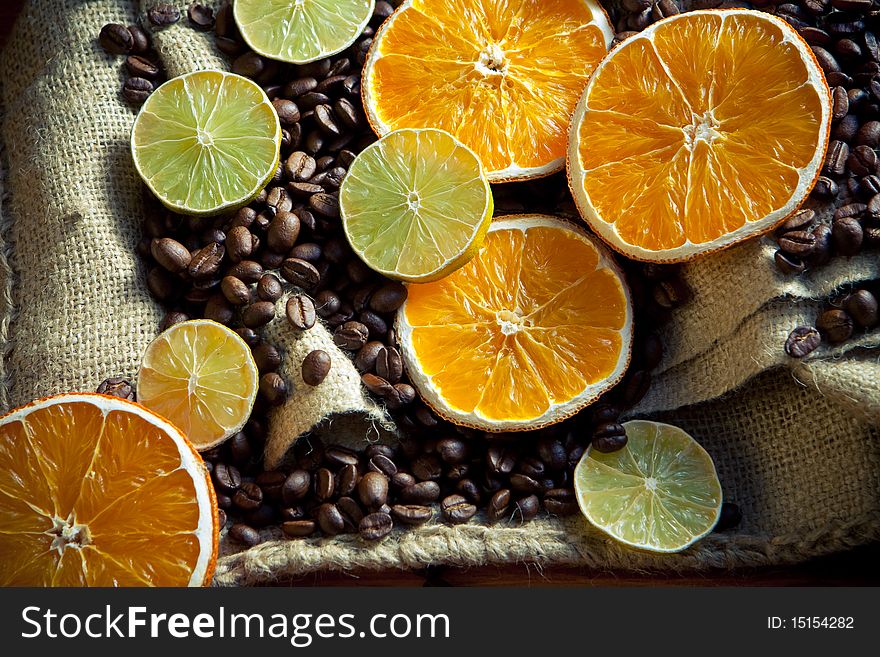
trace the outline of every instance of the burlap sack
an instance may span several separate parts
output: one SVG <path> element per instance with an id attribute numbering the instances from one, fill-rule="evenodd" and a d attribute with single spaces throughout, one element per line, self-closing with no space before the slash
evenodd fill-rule
<path id="1" fill-rule="evenodd" d="M 578 564 L 604 569 L 685 570 L 794 562 L 880 539 L 880 436 L 876 426 L 880 379 L 872 335 L 839 351 L 822 350 L 803 363 L 789 363 L 780 349 L 790 327 L 813 318 L 819 300 L 832 290 L 877 275 L 875 260 L 840 261 L 804 281 L 778 279 L 768 258 L 769 245 L 756 241 L 688 267 L 685 273 L 696 296 L 666 330 L 667 353 L 655 385 L 637 412 L 679 424 L 694 434 L 714 457 L 726 496 L 743 507 L 744 521 L 736 531 L 712 535 L 681 555 L 656 556 L 629 550 L 589 529 L 580 518 L 540 520 L 521 526 L 515 517 L 490 528 L 478 518 L 462 527 L 431 524 L 415 531 L 396 532 L 377 545 L 369 545 L 354 536 L 290 541 L 278 538 L 246 551 L 224 540 L 216 580 L 220 584 L 249 584 L 325 569 L 416 568 L 431 564 L 476 565 L 494 563 Z M 127 138 L 134 112 L 119 100 L 120 61 L 102 53 L 94 38 L 107 21 L 134 22 L 148 4 L 122 0 L 31 0 L 2 58 L 3 143 L 6 147 L 7 191 L 0 234 L 0 338 L 3 346 L 0 403 L 7 407 L 41 394 L 90 389 L 109 374 L 133 375 L 141 351 L 154 334 L 161 313 L 147 296 L 135 248 L 140 235 L 141 187 L 129 160 Z M 207 36 L 177 24 L 153 35 L 169 74 L 225 65 Z M 291 355 L 328 341 L 320 329 L 306 337 L 292 336 L 279 321 L 270 330 Z M 270 422 L 278 440 L 292 439 L 309 421 L 295 404 Z M 363 440 L 381 415 L 357 395 L 348 402 L 367 418 Z M 290 357 L 285 371 L 299 391 L 294 359 Z M 319 388 L 308 392 L 319 407 L 324 397 Z M 326 429 L 336 436 L 336 420 Z"/>

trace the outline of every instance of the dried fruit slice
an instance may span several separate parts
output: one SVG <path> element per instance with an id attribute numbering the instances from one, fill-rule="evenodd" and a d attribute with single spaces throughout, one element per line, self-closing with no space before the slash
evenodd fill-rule
<path id="1" fill-rule="evenodd" d="M 314 61 L 340 52 L 351 45 L 363 31 L 372 16 L 375 5 L 374 0 L 236 0 L 233 7 L 233 15 L 243 38 L 254 51 L 268 58 L 298 64 Z"/>
<path id="2" fill-rule="evenodd" d="M 150 343 L 144 355 L 138 377 L 138 399 L 140 403 L 171 421 L 180 428 L 197 449 L 204 450 L 215 446 L 242 429 L 250 414 L 258 390 L 258 372 L 250 349 L 238 334 L 221 324 L 208 320 L 190 320 L 172 326 Z"/>
<path id="3" fill-rule="evenodd" d="M 375 36 L 364 70 L 362 91 L 365 109 L 371 125 L 380 136 L 398 128 L 439 128 L 451 133 L 479 155 L 492 182 L 525 179 L 550 174 L 563 168 L 569 118 L 591 73 L 605 55 L 614 34 L 602 7 L 593 0 L 514 0 L 506 2 L 427 0 L 407 0 L 382 26 Z"/>
<path id="4" fill-rule="evenodd" d="M 209 583 L 216 563 L 218 527 L 216 499 L 204 461 L 177 428 L 147 409 L 119 398 L 95 394 L 66 394 L 33 402 L 0 418 L 0 586 L 200 586 Z"/>
<path id="5" fill-rule="evenodd" d="M 345 233 L 354 250 L 368 266 L 391 278 L 413 282 L 433 281 L 458 269 L 474 256 L 482 244 L 493 213 L 493 199 L 483 168 L 474 153 L 446 132 L 431 129 L 419 130 L 406 129 L 393 132 L 365 149 L 353 162 L 343 182 L 340 194 L 340 207 Z"/>
<path id="6" fill-rule="evenodd" d="M 150 189 L 163 204 L 176 212 L 193 215 L 213 215 L 239 208 L 252 200 L 273 176 L 279 164 L 281 135 L 279 119 L 265 93 L 255 82 L 238 75 L 217 71 L 198 71 L 169 80 L 150 95 L 135 120 L 131 135 L 131 148 L 136 169 Z"/>
<path id="7" fill-rule="evenodd" d="M 602 453 L 589 448 L 575 469 L 575 490 L 580 508 L 590 523 L 618 540 L 634 547 L 657 552 L 676 552 L 686 548 L 710 532 L 718 520 L 722 503 L 722 490 L 711 457 L 691 436 L 678 427 L 656 422 L 638 420 L 624 423 L 628 440 L 624 449 L 611 453 Z"/>
<path id="8" fill-rule="evenodd" d="M 597 68 L 577 106 L 571 128 L 568 167 L 571 188 L 581 215 L 604 241 L 630 257 L 650 261 L 680 261 L 726 247 L 766 231 L 797 210 L 810 191 L 821 170 L 829 132 L 832 100 L 822 73 L 808 45 L 786 22 L 767 13 L 744 10 L 710 10 L 685 13 L 660 21 L 622 43 Z"/>
<path id="9" fill-rule="evenodd" d="M 605 248 L 581 229 L 551 216 L 526 215 L 496 219 L 491 226 L 482 251 L 463 268 L 438 282 L 408 287 L 408 298 L 397 314 L 397 332 L 409 376 L 426 402 L 440 414 L 453 422 L 490 431 L 529 430 L 562 420 L 590 403 L 620 379 L 629 361 L 632 339 L 632 310 L 623 275 Z"/>

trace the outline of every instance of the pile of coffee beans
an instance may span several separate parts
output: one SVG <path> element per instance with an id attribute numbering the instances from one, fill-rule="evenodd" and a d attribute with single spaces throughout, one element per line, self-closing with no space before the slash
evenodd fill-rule
<path id="1" fill-rule="evenodd" d="M 126 77 L 121 93 L 124 99 L 133 105 L 141 105 L 158 85 L 164 81 L 165 77 L 158 55 L 151 47 L 150 37 L 142 28 L 136 25 L 126 26 L 114 23 L 103 26 L 98 38 L 99 44 L 110 55 L 125 55 L 125 67 Z"/>
<path id="2" fill-rule="evenodd" d="M 815 326 L 801 326 L 793 329 L 785 343 L 785 350 L 788 355 L 795 358 L 802 358 L 813 352 L 823 341 L 833 346 L 847 341 L 855 334 L 876 329 L 880 324 L 880 312 L 878 312 L 878 296 L 880 296 L 880 281 L 872 281 L 857 288 L 850 292 L 831 299 L 818 317 Z"/>
<path id="3" fill-rule="evenodd" d="M 258 81 L 274 104 L 283 125 L 282 162 L 272 181 L 251 204 L 231 215 L 214 218 L 185 217 L 163 210 L 151 197 L 139 252 L 146 264 L 148 289 L 168 310 L 160 329 L 191 318 L 209 318 L 234 328 L 250 346 L 261 375 L 258 399 L 248 425 L 224 444 L 203 454 L 211 470 L 223 522 L 233 539 L 252 546 L 262 539 L 260 529 L 276 525 L 287 538 L 355 532 L 368 541 L 382 538 L 394 527 L 411 527 L 430 521 L 461 524 L 477 516 L 484 522 L 522 523 L 543 514 L 566 515 L 577 512 L 572 480 L 574 467 L 588 445 L 611 452 L 627 444 L 619 416 L 643 397 L 664 350 L 655 330 L 690 295 L 676 268 L 621 261 L 630 284 L 636 316 L 636 344 L 627 376 L 595 405 L 559 425 L 523 434 L 487 434 L 445 422 L 420 401 L 404 370 L 393 327 L 394 314 L 406 299 L 406 287 L 372 272 L 352 251 L 343 234 L 338 207 L 338 189 L 355 155 L 376 139 L 366 122 L 360 102 L 360 71 L 376 28 L 395 8 L 381 0 L 368 27 L 351 48 L 330 58 L 297 67 L 264 59 L 245 46 L 226 5 L 212 18 L 218 48 L 230 57 L 232 70 Z M 306 331 L 320 321 L 332 332 L 334 343 L 351 358 L 367 390 L 388 408 L 403 436 L 397 446 L 373 445 L 357 452 L 306 435 L 295 443 L 288 466 L 267 472 L 262 463 L 268 409 L 285 401 L 290 383 L 278 374 L 282 355 L 260 332 L 276 315 L 276 302 L 287 288 L 293 288 L 282 319 L 295 331 Z M 576 215 L 563 173 L 542 180 L 493 187 L 497 213 L 524 211 Z M 305 385 L 320 386 L 334 364 L 329 353 L 316 349 L 300 364 Z M 107 392 L 133 394 L 126 382 L 111 380 L 101 385 Z M 195 22 L 190 8 L 190 22 L 200 29 L 211 29 L 211 21 Z M 725 513 L 736 520 L 739 513 L 732 504 Z"/>

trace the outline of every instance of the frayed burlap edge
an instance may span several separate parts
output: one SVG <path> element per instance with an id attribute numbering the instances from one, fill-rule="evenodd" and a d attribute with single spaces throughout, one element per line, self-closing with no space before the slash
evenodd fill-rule
<path id="1" fill-rule="evenodd" d="M 9 263 L 9 256 L 13 247 L 9 241 L 11 217 L 7 210 L 9 199 L 9 194 L 5 184 L 7 167 L 6 150 L 0 139 L 0 409 L 6 409 L 10 406 L 8 392 L 11 388 L 10 374 L 6 366 L 7 358 L 13 347 L 10 337 L 10 327 L 15 318 L 16 308 L 13 298 L 14 282 L 15 275 Z M 0 125 L 2 125 L 5 117 L 5 111 L 0 106 Z"/>
<path id="2" fill-rule="evenodd" d="M 475 567 L 489 565 L 533 564 L 539 567 L 572 566 L 606 570 L 612 565 L 617 570 L 648 572 L 676 572 L 797 563 L 807 558 L 824 555 L 880 539 L 880 516 L 879 512 L 866 514 L 848 522 L 835 521 L 811 533 L 788 536 L 736 535 L 712 535 L 684 553 L 666 556 L 632 550 L 594 532 L 583 532 L 584 521 L 578 518 L 535 521 L 519 528 L 472 524 L 455 527 L 432 525 L 411 531 L 396 531 L 377 545 L 371 545 L 352 535 L 326 539 L 272 541 L 220 560 L 214 580 L 216 586 L 233 586 L 265 584 L 320 571 L 351 572 L 391 569 L 416 570 L 431 566 Z"/>

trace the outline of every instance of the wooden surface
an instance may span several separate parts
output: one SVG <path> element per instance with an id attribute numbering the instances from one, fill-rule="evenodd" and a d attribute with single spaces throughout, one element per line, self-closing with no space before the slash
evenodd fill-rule
<path id="1" fill-rule="evenodd" d="M 377 573 L 324 573 L 287 581 L 281 584 L 303 586 L 342 586 L 359 585 L 382 586 L 584 586 L 733 586 L 741 585 L 760 586 L 851 585 L 880 585 L 880 545 L 874 545 L 844 554 L 820 559 L 795 567 L 751 569 L 733 572 L 725 571 L 708 573 L 700 576 L 670 577 L 649 576 L 631 573 L 617 573 L 566 568 L 540 569 L 534 566 L 487 567 L 467 570 L 443 568 L 435 568 L 420 572 L 406 572 L 392 571 Z M 0 0 L 0 48 L 5 44 L 10 30 L 25 0 Z"/>

